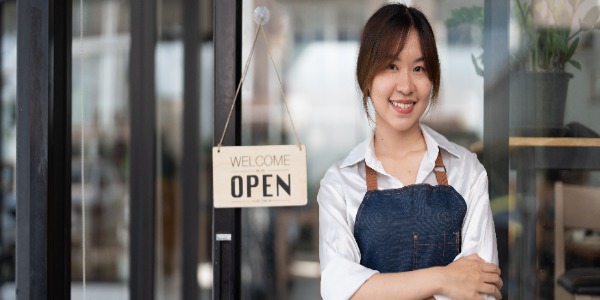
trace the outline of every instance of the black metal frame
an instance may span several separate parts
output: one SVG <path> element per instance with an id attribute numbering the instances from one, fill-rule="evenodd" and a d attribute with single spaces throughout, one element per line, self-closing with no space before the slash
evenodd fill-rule
<path id="1" fill-rule="evenodd" d="M 199 173 L 200 163 L 199 159 L 200 151 L 199 141 L 200 123 L 199 110 L 200 106 L 199 97 L 199 70 L 198 45 L 200 41 L 199 36 L 199 4 L 197 0 L 186 0 L 182 2 L 183 16 L 184 69 L 184 81 L 183 98 L 184 102 L 183 117 L 183 146 L 181 187 L 182 191 L 181 221 L 182 259 L 182 299 L 198 299 L 199 289 L 196 277 L 198 261 L 199 223 L 199 188 L 200 180 Z"/>
<path id="2" fill-rule="evenodd" d="M 155 79 L 155 50 L 157 37 L 156 28 L 156 1 L 131 0 L 131 38 L 130 61 L 130 106 L 131 138 L 130 163 L 130 299 L 154 299 L 155 291 L 155 273 L 156 187 L 156 114 Z"/>
<path id="3" fill-rule="evenodd" d="M 214 145 L 216 146 L 224 129 L 225 123 L 234 99 L 236 88 L 241 76 L 241 33 L 242 19 L 241 14 L 242 4 L 241 0 L 220 0 L 214 2 L 214 47 L 215 59 L 214 80 L 215 84 L 214 91 Z M 241 208 L 218 209 L 214 208 L 213 216 L 213 299 L 240 299 L 240 275 L 241 217 Z M 224 146 L 240 145 L 241 141 L 241 94 L 233 111 L 223 142 Z"/>
<path id="4" fill-rule="evenodd" d="M 56 299 L 70 299 L 71 227 L 71 118 L 71 94 L 72 26 L 72 0 L 55 0 L 50 2 L 52 11 L 50 32 L 54 32 L 51 36 L 51 46 L 53 83 L 50 104 L 49 141 L 52 145 L 49 152 L 49 169 L 48 188 L 49 196 L 48 221 L 48 229 L 50 233 L 49 252 L 48 285 L 49 295 Z M 54 276 L 61 273 L 63 276 Z"/>
<path id="5" fill-rule="evenodd" d="M 17 238 L 16 287 L 18 299 L 70 299 L 70 243 L 71 205 L 70 201 L 71 155 L 71 22 L 72 0 L 18 0 L 17 13 L 19 22 L 17 37 L 18 56 L 17 61 L 17 221 Z"/>

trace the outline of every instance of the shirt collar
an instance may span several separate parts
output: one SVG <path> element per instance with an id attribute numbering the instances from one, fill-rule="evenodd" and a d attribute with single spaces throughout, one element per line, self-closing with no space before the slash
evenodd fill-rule
<path id="1" fill-rule="evenodd" d="M 450 154 L 458 158 L 461 158 L 461 153 L 457 145 L 451 142 L 444 136 L 432 129 L 426 125 L 420 124 L 427 146 L 427 152 L 430 157 L 434 162 L 437 157 L 438 152 L 437 148 L 442 148 Z"/>
<path id="2" fill-rule="evenodd" d="M 363 160 L 375 170 L 381 169 L 382 171 L 381 163 L 375 155 L 373 143 L 374 131 L 365 140 L 356 146 L 340 164 L 340 169 L 354 165 Z M 438 148 L 441 148 L 457 158 L 461 158 L 460 152 L 456 145 L 448 140 L 448 139 L 426 125 L 420 123 L 420 127 L 423 133 L 427 147 L 427 155 L 431 161 L 435 161 L 438 154 Z"/>

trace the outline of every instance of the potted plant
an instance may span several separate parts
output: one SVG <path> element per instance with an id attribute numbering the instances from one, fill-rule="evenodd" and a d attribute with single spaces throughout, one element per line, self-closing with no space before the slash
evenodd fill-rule
<path id="1" fill-rule="evenodd" d="M 600 28 L 600 9 L 595 5 L 590 5 L 589 1 L 575 0 L 533 0 L 526 2 L 519 0 L 514 0 L 513 16 L 519 26 L 519 35 L 520 47 L 513 61 L 513 71 L 511 75 L 510 106 L 510 125 L 512 134 L 527 135 L 542 135 L 551 136 L 560 134 L 563 128 L 564 114 L 567 97 L 568 84 L 573 75 L 565 70 L 566 66 L 570 65 L 576 69 L 581 71 L 581 64 L 572 58 L 578 48 L 582 32 Z"/>
<path id="2" fill-rule="evenodd" d="M 511 134 L 522 135 L 552 135 L 559 134 L 563 127 L 564 113 L 569 80 L 574 76 L 564 68 L 571 66 L 578 70 L 583 67 L 573 57 L 579 45 L 583 32 L 600 28 L 600 10 L 596 1 L 592 0 L 513 0 L 512 16 L 519 28 L 519 47 L 511 62 L 512 70 L 510 78 L 510 120 Z M 473 7 L 462 7 L 452 11 L 452 16 L 445 22 L 449 29 L 466 24 L 474 26 L 470 37 L 475 40 L 483 27 L 483 7 Z M 472 60 L 478 74 L 483 75 L 482 55 L 472 55 Z"/>

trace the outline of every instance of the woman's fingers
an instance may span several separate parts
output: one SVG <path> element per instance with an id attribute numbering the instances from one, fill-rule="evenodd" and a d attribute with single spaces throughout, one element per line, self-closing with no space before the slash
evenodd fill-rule
<path id="1" fill-rule="evenodd" d="M 494 273 L 500 275 L 501 273 L 501 269 L 500 271 L 499 267 L 494 264 L 490 263 L 483 263 L 482 266 L 482 270 L 487 273 Z"/>
<path id="2" fill-rule="evenodd" d="M 468 298 L 477 297 L 479 293 L 493 296 L 497 299 L 501 298 L 500 290 L 504 284 L 500 277 L 501 271 L 495 264 L 487 263 L 476 254 L 472 254 L 459 258 L 448 266 L 455 281 L 451 286 L 460 286 L 461 288 L 457 290 L 453 290 L 448 296 L 452 298 Z"/>
<path id="3" fill-rule="evenodd" d="M 499 275 L 491 273 L 484 273 L 483 280 L 485 283 L 492 284 L 499 289 L 501 289 L 503 285 L 503 282 Z"/>
<path id="4" fill-rule="evenodd" d="M 485 262 L 476 255 L 473 257 L 469 257 L 469 260 L 475 261 L 475 258 L 479 258 L 477 260 L 481 271 L 480 276 L 481 284 L 483 284 L 483 289 L 478 292 L 480 292 L 492 295 L 498 299 L 500 299 L 501 295 L 500 290 L 503 286 L 503 282 L 500 276 L 501 272 L 500 268 L 494 264 Z"/>
<path id="5" fill-rule="evenodd" d="M 486 294 L 493 296 L 499 300 L 501 296 L 500 290 L 503 285 L 502 279 L 500 277 L 500 269 L 494 264 L 486 262 L 477 255 L 473 254 L 459 258 L 448 266 L 449 274 L 452 279 L 451 286 L 461 288 L 449 290 L 448 295 L 450 298 L 471 299 L 477 298 L 481 295 Z"/>
<path id="6" fill-rule="evenodd" d="M 494 296 L 497 299 L 501 299 L 502 297 L 502 295 L 500 291 L 500 288 L 495 285 L 491 284 L 485 284 L 480 290 L 480 292 L 486 294 Z"/>
<path id="7" fill-rule="evenodd" d="M 503 286 L 503 282 L 500 276 L 501 275 L 501 271 L 496 265 L 489 263 L 483 263 L 481 267 L 483 272 L 485 272 L 484 275 L 484 280 L 486 283 L 490 283 L 494 285 L 499 289 Z"/>

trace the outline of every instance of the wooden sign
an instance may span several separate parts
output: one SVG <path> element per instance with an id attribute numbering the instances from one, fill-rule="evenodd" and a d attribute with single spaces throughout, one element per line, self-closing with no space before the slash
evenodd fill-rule
<path id="1" fill-rule="evenodd" d="M 221 208 L 246 207 L 289 206 L 307 205 L 307 184 L 306 153 L 304 145 L 272 145 L 270 146 L 230 146 L 213 147 L 213 173 L 214 207 Z"/>

